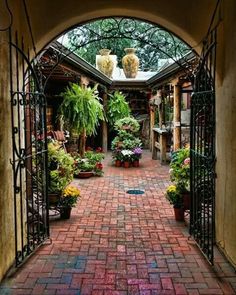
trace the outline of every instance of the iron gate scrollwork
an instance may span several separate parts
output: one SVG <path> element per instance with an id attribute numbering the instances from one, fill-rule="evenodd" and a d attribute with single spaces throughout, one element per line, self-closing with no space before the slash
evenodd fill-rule
<path id="1" fill-rule="evenodd" d="M 47 132 L 46 127 L 46 99 L 41 89 L 39 76 L 34 66 L 30 61 L 25 49 L 23 39 L 20 43 L 16 32 L 14 38 L 9 28 L 10 77 L 12 128 L 12 133 L 13 155 L 11 162 L 13 171 L 14 197 L 15 242 L 15 262 L 16 266 L 22 263 L 28 255 L 32 253 L 49 235 L 49 227 L 47 197 L 47 145 L 46 136 Z"/>
<path id="2" fill-rule="evenodd" d="M 216 28 L 210 31 L 203 45 L 203 49 L 197 73 L 195 79 L 194 92 L 192 96 L 191 107 L 191 142 L 190 146 L 191 166 L 191 203 L 190 226 L 190 231 L 202 251 L 212 264 L 214 257 L 213 249 L 215 240 L 215 69 L 216 47 Z"/>

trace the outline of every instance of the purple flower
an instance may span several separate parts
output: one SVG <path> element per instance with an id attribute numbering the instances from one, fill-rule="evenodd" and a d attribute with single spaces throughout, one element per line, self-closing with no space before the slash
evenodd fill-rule
<path id="1" fill-rule="evenodd" d="M 133 153 L 137 155 L 141 155 L 142 153 L 142 149 L 139 147 L 135 147 L 137 148 L 133 149 Z"/>

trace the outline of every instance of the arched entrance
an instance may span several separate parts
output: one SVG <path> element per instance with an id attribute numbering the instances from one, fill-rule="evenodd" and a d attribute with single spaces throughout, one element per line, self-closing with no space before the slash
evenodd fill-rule
<path id="1" fill-rule="evenodd" d="M 38 149 L 40 150 L 36 151 L 37 156 L 42 157 L 43 154 L 46 149 L 46 146 L 39 146 L 38 143 L 36 145 L 40 148 Z M 41 131 L 41 124 L 43 125 L 44 123 L 45 114 L 43 111 L 42 114 L 40 116 L 41 123 L 39 124 L 39 128 Z M 17 132 L 18 132 L 18 139 L 19 137 L 20 139 L 21 135 L 18 131 L 19 129 L 15 128 L 14 123 L 13 126 L 13 134 L 17 134 Z M 42 172 L 44 172 L 46 169 L 46 162 L 44 158 L 42 165 L 43 169 L 41 173 L 42 173 L 41 176 L 44 177 Z M 22 112 L 17 110 L 16 114 L 21 116 L 22 113 L 27 114 L 27 110 L 26 109 Z M 18 152 L 19 150 L 23 152 L 21 147 L 19 146 L 14 152 L 17 154 L 19 154 Z M 12 95 L 14 94 L 14 95 L 19 92 L 19 89 L 16 89 L 15 92 L 13 88 Z M 14 170 L 17 174 L 18 173 L 19 169 L 16 165 Z M 36 121 L 37 111 L 35 111 L 34 123 L 36 123 Z M 37 90 L 35 90 L 34 95 L 33 93 L 32 97 L 36 97 L 37 95 Z M 19 107 L 21 103 L 21 102 L 19 97 L 18 103 L 17 103 Z M 20 161 L 21 156 L 20 156 L 16 159 L 19 163 L 21 160 Z M 37 221 L 39 222 L 37 226 L 39 229 L 40 227 L 40 220 Z M 12 104 L 13 110 L 15 106 L 14 103 L 16 102 L 13 102 Z M 16 189 L 15 188 L 15 193 L 18 194 L 18 190 Z M 42 127 L 42 133 L 44 133 L 44 127 Z M 17 119 L 16 122 L 19 122 L 21 117 L 20 116 L 18 121 Z M 41 242 L 39 238 L 38 240 L 39 244 Z M 47 223 L 45 223 L 46 227 L 45 226 L 45 230 L 47 226 Z M 24 169 L 23 164 L 21 168 Z M 16 82 L 16 84 L 13 82 L 14 85 L 18 84 Z M 19 253 L 18 249 L 16 252 Z M 20 178 L 21 180 L 21 176 L 19 176 Z M 25 84 L 24 84 L 25 86 L 27 85 Z M 22 91 L 25 92 L 25 90 Z M 24 211 L 23 209 L 22 213 Z M 47 219 L 46 217 L 45 221 Z M 45 237 L 47 236 L 46 234 Z M 20 143 L 18 144 L 20 145 Z M 42 151 L 42 155 L 41 153 Z M 22 173 L 24 173 L 23 171 Z M 42 179 L 44 178 L 40 178 Z M 19 76 L 20 78 L 20 75 Z M 21 97 L 21 94 L 20 95 Z M 37 135 L 37 132 L 36 133 Z M 25 138 L 26 140 L 26 137 Z M 46 202 L 46 199 L 45 200 Z M 21 246 L 22 248 L 22 245 Z M 22 252 L 23 254 L 23 251 Z M 23 255 L 22 256 L 23 258 Z"/>

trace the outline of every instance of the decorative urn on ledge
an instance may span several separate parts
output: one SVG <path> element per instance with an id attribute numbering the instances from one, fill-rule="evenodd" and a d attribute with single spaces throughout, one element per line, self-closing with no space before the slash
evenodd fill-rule
<path id="1" fill-rule="evenodd" d="M 138 72 L 139 64 L 139 59 L 135 54 L 136 49 L 134 48 L 125 48 L 126 55 L 122 58 L 122 62 L 123 70 L 125 74 L 126 78 L 136 78 Z"/>

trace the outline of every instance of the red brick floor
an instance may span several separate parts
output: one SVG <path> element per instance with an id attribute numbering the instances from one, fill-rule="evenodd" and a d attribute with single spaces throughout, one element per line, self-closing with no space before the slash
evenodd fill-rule
<path id="1" fill-rule="evenodd" d="M 236 274 L 230 266 L 217 251 L 216 264 L 213 269 L 206 261 L 188 234 L 188 229 L 185 223 L 175 222 L 173 215 L 173 210 L 163 195 L 168 184 L 168 166 L 160 166 L 159 162 L 151 160 L 150 152 L 146 152 L 142 160 L 140 168 L 116 168 L 111 166 L 111 160 L 108 155 L 105 161 L 105 172 L 104 177 L 96 177 L 88 179 L 74 181 L 81 189 L 82 198 L 72 212 L 71 220 L 59 220 L 51 223 L 51 233 L 52 243 L 41 247 L 13 277 L 3 283 L 0 294 L 48 294 L 75 295 L 84 294 L 103 295 L 164 294 L 169 295 L 176 294 L 180 295 L 189 294 L 193 295 L 202 294 L 236 294 Z M 146 191 L 143 195 L 128 195 L 126 191 L 135 188 Z"/>

